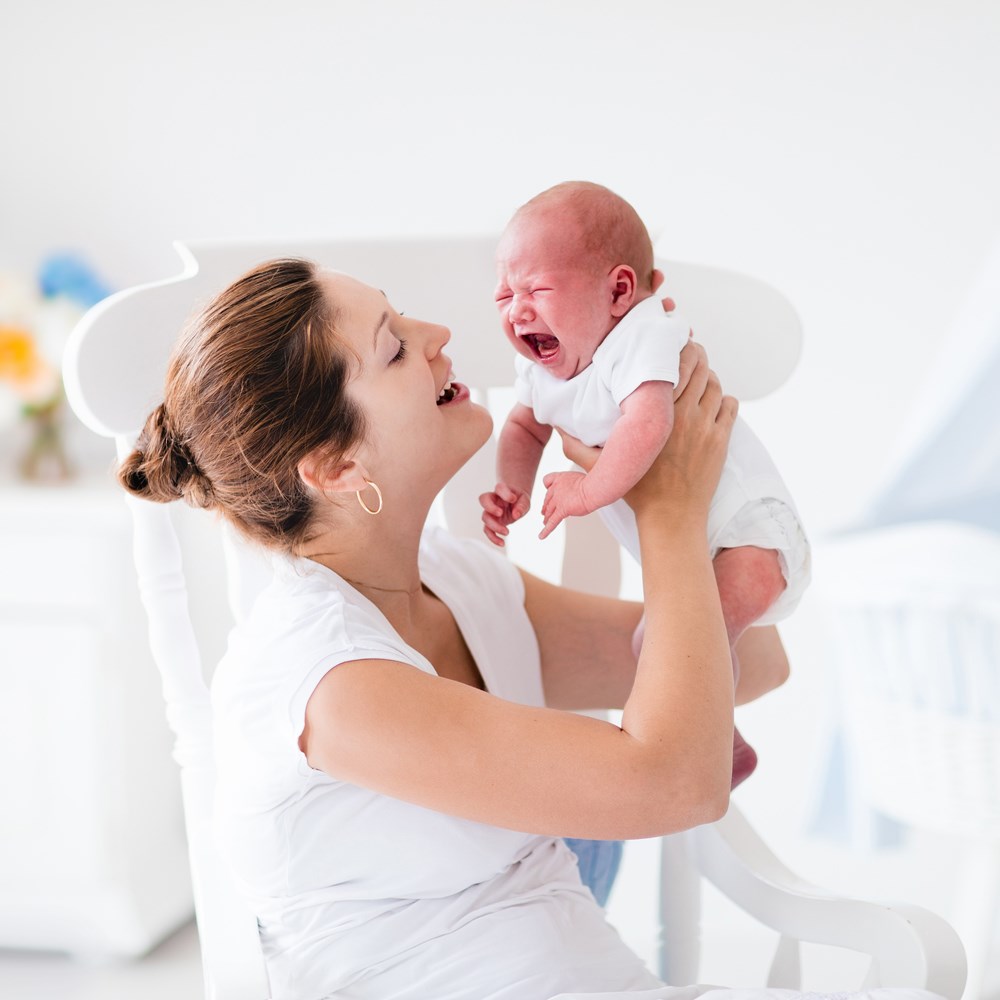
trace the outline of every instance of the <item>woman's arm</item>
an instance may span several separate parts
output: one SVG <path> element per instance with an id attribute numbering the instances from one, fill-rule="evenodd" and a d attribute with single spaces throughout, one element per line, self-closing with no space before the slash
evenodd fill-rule
<path id="1" fill-rule="evenodd" d="M 636 667 L 632 646 L 632 634 L 641 617 L 643 604 L 579 592 L 543 581 L 521 569 L 521 575 L 525 585 L 525 607 L 535 627 L 543 667 L 542 674 L 547 706 L 571 710 L 622 709 L 634 683 Z M 742 670 L 734 693 L 737 706 L 750 702 L 783 684 L 789 677 L 789 662 L 775 625 L 748 629 L 736 644 Z"/>
<path id="2" fill-rule="evenodd" d="M 726 810 L 730 783 L 733 694 L 728 642 L 711 566 L 703 541 L 708 505 L 719 476 L 735 412 L 735 401 L 725 401 L 703 364 L 678 402 L 675 429 L 661 456 L 627 498 L 636 512 L 644 555 L 646 636 L 621 726 L 555 709 L 523 706 L 398 662 L 379 660 L 346 662 L 328 671 L 309 700 L 300 744 L 310 764 L 333 776 L 441 812 L 527 832 L 608 839 L 652 836 L 715 820 Z M 634 610 L 622 603 L 621 634 L 634 622 Z M 673 516 L 661 516 L 667 503 Z"/>
<path id="3" fill-rule="evenodd" d="M 551 584 L 521 570 L 525 588 L 525 608 L 534 628 L 539 646 L 546 706 L 567 710 L 623 709 L 635 679 L 636 662 L 632 648 L 632 636 L 644 610 L 641 603 L 594 595 Z"/>

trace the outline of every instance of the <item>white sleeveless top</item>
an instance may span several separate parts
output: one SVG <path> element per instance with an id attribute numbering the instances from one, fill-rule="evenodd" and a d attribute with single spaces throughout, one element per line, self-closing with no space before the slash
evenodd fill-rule
<path id="1" fill-rule="evenodd" d="M 622 942 L 579 877 L 574 856 L 561 840 L 498 828 L 443 814 L 332 778 L 308 765 L 298 746 L 307 701 L 323 676 L 342 662 L 371 658 L 396 660 L 433 674 L 433 665 L 403 641 L 373 604 L 331 571 L 310 561 L 277 558 L 275 578 L 237 629 L 212 682 L 217 770 L 216 825 L 223 853 L 258 917 L 274 1000 L 314 1000 L 330 996 L 354 1000 L 542 1000 L 571 991 L 629 991 L 651 989 L 660 983 Z M 482 542 L 458 540 L 439 527 L 426 531 L 419 554 L 423 582 L 450 608 L 490 693 L 526 705 L 543 705 L 538 646 L 523 605 L 523 585 L 516 568 Z"/>

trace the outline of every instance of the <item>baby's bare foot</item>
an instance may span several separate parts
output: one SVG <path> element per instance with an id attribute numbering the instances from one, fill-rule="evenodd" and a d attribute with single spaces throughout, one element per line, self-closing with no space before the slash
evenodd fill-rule
<path id="1" fill-rule="evenodd" d="M 758 761 L 757 754 L 753 749 L 744 739 L 737 729 L 734 729 L 733 752 L 733 767 L 731 783 L 731 789 L 734 789 L 755 771 Z"/>

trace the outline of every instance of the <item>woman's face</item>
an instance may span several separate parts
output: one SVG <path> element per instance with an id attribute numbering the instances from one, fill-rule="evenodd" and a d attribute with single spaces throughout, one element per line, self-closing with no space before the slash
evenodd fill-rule
<path id="1" fill-rule="evenodd" d="M 493 426 L 488 410 L 470 401 L 468 388 L 452 379 L 451 361 L 441 350 L 451 337 L 448 328 L 399 314 L 381 291 L 340 273 L 326 272 L 322 279 L 331 302 L 337 307 L 337 335 L 357 360 L 352 360 L 354 374 L 347 391 L 367 415 L 368 438 L 359 448 L 357 457 L 384 491 L 401 490 L 413 495 L 431 486 L 433 497 L 461 465 L 487 441 Z"/>

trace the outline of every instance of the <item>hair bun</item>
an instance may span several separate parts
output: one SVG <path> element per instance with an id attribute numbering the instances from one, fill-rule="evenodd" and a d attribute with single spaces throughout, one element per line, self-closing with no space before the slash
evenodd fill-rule
<path id="1" fill-rule="evenodd" d="M 150 415 L 138 439 L 136 448 L 124 461 L 118 471 L 119 482 L 131 493 L 158 502 L 169 502 L 183 498 L 194 507 L 211 507 L 214 499 L 211 483 L 199 467 L 188 446 L 173 433 L 165 408 L 162 403 Z"/>

